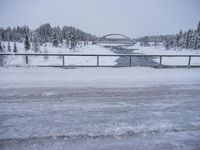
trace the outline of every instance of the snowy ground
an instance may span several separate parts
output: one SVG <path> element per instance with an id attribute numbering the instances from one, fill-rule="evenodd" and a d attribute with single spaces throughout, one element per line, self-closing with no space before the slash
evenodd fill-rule
<path id="1" fill-rule="evenodd" d="M 40 47 L 40 52 L 43 53 L 62 54 L 112 54 L 114 53 L 110 50 L 99 45 L 94 45 L 88 44 L 90 45 L 83 46 L 83 44 L 74 50 L 72 50 L 68 48 L 67 49 L 65 45 L 55 48 L 57 47 L 52 47 L 52 43 L 47 43 L 47 47 L 41 46 Z M 46 57 L 46 58 L 42 56 L 30 56 L 29 60 L 30 65 L 34 66 L 37 65 L 62 65 L 62 57 L 52 56 Z M 65 57 L 65 65 L 96 65 L 97 62 L 96 57 L 76 57 L 70 56 L 72 57 Z M 6 63 L 7 66 L 23 66 L 25 63 L 25 58 L 22 56 L 7 56 Z M 100 61 L 100 65 L 115 65 L 116 63 L 115 61 L 119 58 L 117 57 L 101 57 Z M 24 44 L 22 43 L 17 43 L 18 54 L 19 53 L 26 53 L 24 49 Z M 12 50 L 13 48 L 14 42 L 10 42 L 11 48 Z M 36 53 L 32 50 L 29 50 L 28 53 Z M 6 45 L 8 43 L 4 42 L 5 46 Z"/>
<path id="2" fill-rule="evenodd" d="M 0 149 L 4 150 L 13 149 L 27 150 L 28 149 L 58 150 L 63 149 L 84 150 L 91 150 L 95 149 L 100 150 L 121 149 L 130 150 L 135 149 L 144 150 L 148 149 L 153 150 L 167 149 L 178 150 L 193 150 L 200 149 L 200 76 L 200 69 L 164 69 L 142 68 L 88 68 L 70 69 L 48 68 L 14 68 L 0 68 Z"/>
<path id="3" fill-rule="evenodd" d="M 143 68 L 138 67 L 128 68 L 83 68 L 71 69 L 49 68 L 36 68 L 38 67 L 22 68 L 11 67 L 7 68 L 0 68 L 0 88 L 9 88 L 16 87 L 14 88 L 27 87 L 68 87 L 77 88 L 84 87 L 82 88 L 93 87 L 107 88 L 114 87 L 129 87 L 148 86 L 164 84 L 164 85 L 179 84 L 192 84 L 199 83 L 200 79 L 199 75 L 200 73 L 200 69 L 157 69 L 149 68 L 141 67 Z"/>
<path id="4" fill-rule="evenodd" d="M 72 54 L 111 54 L 115 53 L 111 50 L 113 45 L 116 49 L 116 46 L 120 46 L 115 44 L 110 44 L 108 45 L 111 47 L 103 47 L 109 44 L 102 44 L 94 45 L 90 44 L 86 46 L 79 46 L 75 51 L 71 50 L 64 45 L 57 48 L 53 47 L 51 43 L 47 43 L 46 49 L 44 46 L 40 46 L 40 49 L 41 53 Z M 200 55 L 200 50 L 177 49 L 173 49 L 167 50 L 162 46 L 160 46 L 154 47 L 156 46 L 143 47 L 138 43 L 134 46 L 129 46 L 129 47 L 121 45 L 121 49 L 122 54 L 123 52 L 127 54 L 129 50 L 133 50 L 133 53 L 139 54 L 156 55 Z M 52 56 L 46 57 L 46 58 L 42 56 L 31 56 L 29 59 L 29 64 L 33 66 L 38 65 L 62 65 L 62 57 Z M 65 65 L 96 65 L 97 62 L 96 57 L 76 57 L 70 56 L 72 57 L 65 57 Z M 187 57 L 163 57 L 162 62 L 163 65 L 184 65 L 182 66 L 188 65 L 188 62 L 189 58 Z M 7 66 L 23 66 L 25 63 L 25 58 L 21 56 L 7 56 L 6 61 Z M 106 65 L 111 66 L 118 65 L 120 66 L 119 61 L 120 63 L 119 57 L 100 57 L 100 64 L 98 65 Z M 192 57 L 191 61 L 191 65 L 200 65 L 200 57 Z M 21 53 L 25 53 L 23 43 L 17 43 L 18 52 Z M 148 66 L 149 61 L 145 61 L 146 57 L 144 57 L 140 64 L 144 64 L 142 65 L 138 65 L 141 66 Z M 155 62 L 159 63 L 160 59 L 158 58 L 148 58 Z M 134 67 L 134 64 L 138 64 L 137 62 L 141 60 L 135 59 L 131 60 L 133 61 L 133 65 Z M 127 58 L 121 59 L 127 64 L 128 60 Z M 13 44 L 11 41 L 11 49 L 13 49 Z M 27 53 L 33 53 L 35 52 L 31 50 Z M 118 47 L 118 52 L 120 49 L 120 47 Z M 4 44 L 6 45 L 5 41 Z"/>
<path id="5" fill-rule="evenodd" d="M 139 45 L 139 43 L 135 44 L 137 45 L 127 48 L 130 49 L 137 49 L 133 51 L 136 53 L 140 53 L 150 55 L 200 55 L 200 50 L 186 49 L 172 49 L 166 50 L 163 46 L 159 46 L 155 47 L 155 46 L 144 47 Z M 173 57 L 163 57 L 162 63 L 165 65 L 188 65 L 188 57 L 183 58 Z M 191 60 L 191 65 L 200 65 L 200 57 L 193 57 Z M 159 63 L 160 59 L 158 58 L 157 58 L 153 60 Z"/>
<path id="6" fill-rule="evenodd" d="M 72 69 L 50 68 L 24 67 L 21 68 L 11 67 L 0 68 L 0 150 L 24 150 L 31 149 L 54 150 L 67 149 L 80 150 L 84 149 L 89 150 L 97 149 L 101 150 L 120 149 L 130 150 L 135 149 L 144 150 L 148 149 L 153 150 L 167 149 L 178 150 L 193 150 L 200 149 L 200 76 L 200 69 L 158 69 L 141 67 L 125 68 L 80 68 Z M 65 48 L 53 48 L 48 44 L 49 49 L 48 53 L 70 53 L 109 54 L 113 53 L 108 49 L 97 45 L 82 47 L 74 52 Z M 149 47 L 145 48 L 136 46 L 127 49 L 135 49 L 140 48 L 133 53 L 156 54 L 199 54 L 199 51 L 193 51 L 183 50 L 179 51 L 169 50 L 167 51 L 161 48 Z M 37 57 L 31 59 L 31 65 L 44 64 L 57 65 L 63 61 L 59 58 L 50 58 L 46 59 Z M 66 64 L 86 65 L 96 63 L 96 59 L 92 58 L 71 58 L 66 60 Z M 9 67 L 17 63 L 24 63 L 23 58 L 18 58 L 10 57 L 7 62 Z M 103 58 L 100 63 L 108 65 L 116 65 L 116 58 Z M 187 63 L 187 60 L 177 60 L 164 58 L 163 63 L 168 65 L 172 63 Z M 197 60 L 192 59 L 192 64 L 198 64 Z M 21 44 L 21 51 L 23 48 L 23 44 Z"/>

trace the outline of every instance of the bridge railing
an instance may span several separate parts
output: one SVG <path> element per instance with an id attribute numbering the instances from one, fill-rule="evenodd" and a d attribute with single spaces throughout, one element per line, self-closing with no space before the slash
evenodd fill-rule
<path id="1" fill-rule="evenodd" d="M 31 53 L 33 54 L 27 53 L 0 53 L 0 57 L 3 56 L 21 56 L 25 58 L 25 64 L 27 65 L 31 65 L 29 61 L 29 57 L 34 56 L 47 56 L 56 57 L 58 56 L 62 58 L 61 61 L 61 65 L 32 65 L 33 66 L 40 67 L 120 67 L 116 65 L 113 66 L 109 65 L 101 65 L 100 62 L 100 58 L 103 57 L 126 57 L 128 60 L 128 64 L 125 66 L 119 66 L 122 67 L 130 67 L 135 66 L 134 63 L 133 58 L 135 57 L 142 58 L 140 57 L 146 58 L 150 57 L 151 58 L 159 58 L 159 61 L 156 66 L 155 65 L 151 67 L 200 67 L 200 65 L 193 65 L 191 64 L 192 58 L 197 57 L 200 59 L 200 55 L 152 55 L 134 54 L 63 54 L 37 53 Z M 77 57 L 86 57 L 84 56 L 95 57 L 96 59 L 96 64 L 94 65 L 66 65 L 65 62 L 66 57 L 72 57 L 70 56 Z M 184 65 L 164 65 L 163 62 L 163 58 L 165 57 L 184 58 L 188 58 L 188 63 Z M 200 60 L 199 61 L 200 63 Z"/>

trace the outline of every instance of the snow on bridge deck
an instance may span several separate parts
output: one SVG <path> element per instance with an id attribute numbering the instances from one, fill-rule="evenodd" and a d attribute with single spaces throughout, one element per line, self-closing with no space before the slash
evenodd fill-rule
<path id="1" fill-rule="evenodd" d="M 87 87 L 133 87 L 154 85 L 177 84 L 193 84 L 200 83 L 200 78 L 199 76 L 200 72 L 200 68 L 192 69 L 187 69 L 182 68 L 176 69 L 166 69 L 142 68 L 138 67 L 130 68 L 85 68 L 67 69 L 55 68 L 39 68 L 35 67 L 25 68 L 10 67 L 6 68 L 0 68 L 0 88 L 25 87 L 71 87 L 73 88 L 78 87 L 78 88 L 82 87 L 86 88 Z"/>

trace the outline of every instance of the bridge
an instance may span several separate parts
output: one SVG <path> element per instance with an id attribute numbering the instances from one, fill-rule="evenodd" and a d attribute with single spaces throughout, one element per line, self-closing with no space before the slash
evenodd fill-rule
<path id="1" fill-rule="evenodd" d="M 132 39 L 125 35 L 116 33 L 112 33 L 114 34 L 108 34 L 104 36 L 97 39 L 94 43 L 94 44 L 101 43 L 109 43 L 122 44 L 126 44 L 135 45 L 136 43 L 136 41 Z M 118 39 L 114 38 L 110 40 L 104 40 L 108 37 L 112 37 L 110 36 L 119 36 L 123 38 L 124 39 Z"/>

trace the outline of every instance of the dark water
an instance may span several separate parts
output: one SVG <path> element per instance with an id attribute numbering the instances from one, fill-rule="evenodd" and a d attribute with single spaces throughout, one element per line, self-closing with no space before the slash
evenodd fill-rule
<path id="1" fill-rule="evenodd" d="M 143 67 L 145 66 L 150 67 L 148 66 L 155 67 L 159 66 L 160 65 L 156 62 L 152 60 L 155 58 L 151 57 L 132 57 L 131 67 L 132 66 L 143 66 Z M 119 54 L 141 54 L 139 53 L 133 52 L 137 49 L 129 49 L 124 46 L 104 46 L 107 48 L 111 49 L 114 53 Z M 116 67 L 117 66 L 129 66 L 129 57 L 121 57 L 116 61 L 117 63 Z"/>

